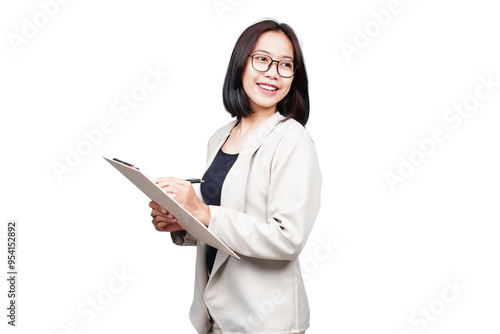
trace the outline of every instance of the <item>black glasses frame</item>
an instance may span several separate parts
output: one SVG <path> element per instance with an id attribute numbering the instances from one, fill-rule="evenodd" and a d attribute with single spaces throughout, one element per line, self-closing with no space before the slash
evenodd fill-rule
<path id="1" fill-rule="evenodd" d="M 256 71 L 261 72 L 266 72 L 270 69 L 274 62 L 278 63 L 277 64 L 277 73 L 281 76 L 285 78 L 288 78 L 293 77 L 297 70 L 299 66 L 294 62 L 290 60 L 275 60 L 268 55 L 256 53 L 257 54 L 250 54 L 247 56 L 252 58 L 252 66 Z M 264 70 L 257 70 L 254 65 L 253 60 L 254 62 L 254 56 L 263 56 L 267 57 L 271 59 L 271 61 L 269 64 L 267 69 L 263 71 Z M 293 71 L 292 75 L 288 76 L 285 76 L 281 74 L 279 70 L 279 66 L 281 62 L 291 62 L 293 65 Z"/>

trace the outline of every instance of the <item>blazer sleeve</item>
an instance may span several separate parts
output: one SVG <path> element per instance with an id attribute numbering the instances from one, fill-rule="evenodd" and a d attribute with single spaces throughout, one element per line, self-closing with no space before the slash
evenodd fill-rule
<path id="1" fill-rule="evenodd" d="M 180 230 L 182 231 L 177 231 L 171 232 L 171 238 L 174 244 L 181 246 L 196 246 L 197 242 L 197 240 L 192 236 L 184 230 Z"/>
<path id="2" fill-rule="evenodd" d="M 299 255 L 305 244 L 310 233 L 319 210 L 322 178 L 319 166 L 317 154 L 314 144 L 307 131 L 301 126 L 285 133 L 279 142 L 271 162 L 269 191 L 267 202 L 266 214 L 260 216 L 269 218 L 263 220 L 233 209 L 223 207 L 209 206 L 211 213 L 211 220 L 209 224 L 209 229 L 236 252 L 244 256 L 275 260 L 293 260 Z"/>

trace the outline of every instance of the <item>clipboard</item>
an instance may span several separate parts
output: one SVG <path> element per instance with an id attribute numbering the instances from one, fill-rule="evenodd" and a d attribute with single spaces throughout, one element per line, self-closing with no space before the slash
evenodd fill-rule
<path id="1" fill-rule="evenodd" d="M 136 167 L 123 161 L 116 159 L 103 158 L 107 161 L 114 167 L 147 196 L 170 212 L 173 216 L 177 218 L 177 223 L 195 238 L 232 256 L 240 260 L 240 257 L 235 253 L 224 243 L 216 236 L 201 222 L 178 203 L 150 178 Z"/>

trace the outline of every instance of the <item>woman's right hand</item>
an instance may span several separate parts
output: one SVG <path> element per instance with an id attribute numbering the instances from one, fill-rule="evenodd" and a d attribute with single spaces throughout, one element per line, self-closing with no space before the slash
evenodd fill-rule
<path id="1" fill-rule="evenodd" d="M 158 232 L 159 231 L 171 232 L 183 230 L 183 228 L 177 223 L 177 219 L 165 209 L 152 200 L 149 204 L 149 206 L 152 210 L 151 215 L 153 218 L 152 222 Z"/>

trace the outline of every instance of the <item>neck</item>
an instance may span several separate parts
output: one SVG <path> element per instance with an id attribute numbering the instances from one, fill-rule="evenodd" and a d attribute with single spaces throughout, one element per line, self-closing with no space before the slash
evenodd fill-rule
<path id="1" fill-rule="evenodd" d="M 239 128 L 241 133 L 245 133 L 253 130 L 263 123 L 275 113 L 275 109 L 268 109 L 270 110 L 259 112 L 255 112 L 250 115 L 246 117 L 242 117 L 238 125 Z"/>

